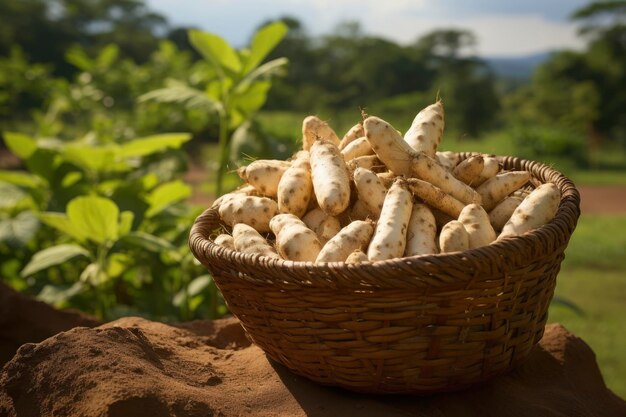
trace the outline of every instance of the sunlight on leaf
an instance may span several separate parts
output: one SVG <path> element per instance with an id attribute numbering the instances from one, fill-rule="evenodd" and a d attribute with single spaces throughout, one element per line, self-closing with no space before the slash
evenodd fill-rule
<path id="1" fill-rule="evenodd" d="M 197 30 L 189 30 L 189 40 L 192 46 L 207 60 L 215 65 L 232 71 L 238 73 L 242 67 L 240 60 L 235 50 L 222 38 L 214 34 Z"/>
<path id="2" fill-rule="evenodd" d="M 70 201 L 67 206 L 67 217 L 76 230 L 85 238 L 93 241 L 97 243 L 103 243 L 117 239 L 119 232 L 119 225 L 118 220 L 119 214 L 119 210 L 116 204 L 111 200 L 106 198 L 95 196 L 81 196 Z"/>
<path id="3" fill-rule="evenodd" d="M 253 37 L 250 47 L 250 52 L 245 64 L 243 72 L 245 75 L 262 62 L 265 57 L 273 50 L 284 37 L 289 29 L 285 23 L 279 21 L 267 25 L 258 30 Z"/>
<path id="4" fill-rule="evenodd" d="M 81 246 L 74 244 L 62 244 L 44 249 L 34 254 L 29 262 L 21 272 L 21 277 L 26 277 L 55 265 L 58 265 L 78 256 L 89 257 L 89 252 Z"/>
<path id="5" fill-rule="evenodd" d="M 34 153 L 37 148 L 37 143 L 35 139 L 29 136 L 20 133 L 12 132 L 3 132 L 2 134 L 6 147 L 15 155 L 22 159 L 22 160 L 27 159 Z"/>

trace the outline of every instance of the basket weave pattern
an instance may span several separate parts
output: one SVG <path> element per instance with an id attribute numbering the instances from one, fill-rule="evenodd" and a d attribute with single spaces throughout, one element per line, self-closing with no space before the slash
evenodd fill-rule
<path id="1" fill-rule="evenodd" d="M 277 260 L 232 251 L 213 244 L 210 238 L 221 223 L 216 209 L 208 209 L 196 220 L 190 236 L 190 246 L 196 257 L 210 270 L 231 311 L 241 322 L 251 339 L 272 358 L 299 374 L 323 384 L 339 386 L 357 391 L 380 393 L 426 393 L 456 390 L 506 372 L 525 358 L 542 336 L 564 251 L 580 214 L 578 192 L 571 181 L 545 165 L 512 157 L 499 157 L 505 169 L 529 170 L 539 182 L 555 182 L 563 196 L 556 217 L 548 224 L 521 237 L 508 238 L 501 242 L 460 253 L 405 258 L 374 263 L 352 264 L 335 263 L 319 264 Z"/>

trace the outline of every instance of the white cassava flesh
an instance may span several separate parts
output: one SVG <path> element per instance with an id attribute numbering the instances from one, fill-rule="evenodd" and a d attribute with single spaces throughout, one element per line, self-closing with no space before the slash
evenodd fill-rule
<path id="1" fill-rule="evenodd" d="M 341 228 L 340 222 L 338 218 L 334 216 L 330 216 L 318 207 L 317 207 L 306 214 L 302 219 L 306 226 L 315 232 L 322 245 L 324 244 L 339 232 Z"/>
<path id="2" fill-rule="evenodd" d="M 354 140 L 341 150 L 341 154 L 343 155 L 345 161 L 349 161 L 355 158 L 375 154 L 367 138 L 363 136 Z"/>
<path id="3" fill-rule="evenodd" d="M 445 253 L 461 251 L 469 249 L 469 236 L 463 224 L 457 220 L 453 220 L 444 225 L 440 234 L 439 243 L 441 253 Z"/>
<path id="4" fill-rule="evenodd" d="M 448 171 L 452 172 L 456 166 L 460 161 L 460 156 L 458 153 L 449 151 L 437 151 L 436 154 L 436 158 L 441 165 Z"/>
<path id="5" fill-rule="evenodd" d="M 220 246 L 224 247 L 228 249 L 235 250 L 234 241 L 233 237 L 231 235 L 227 234 L 220 234 L 212 241 L 216 244 Z"/>
<path id="6" fill-rule="evenodd" d="M 302 131 L 303 149 L 309 151 L 313 143 L 319 140 L 332 142 L 337 147 L 339 144 L 339 139 L 333 129 L 325 122 L 320 119 L 316 116 L 308 116 L 303 120 Z"/>
<path id="7" fill-rule="evenodd" d="M 444 110 L 442 101 L 439 101 L 421 110 L 414 119 L 410 128 L 404 136 L 404 140 L 415 150 L 419 152 L 423 152 L 430 157 L 435 157 L 437 149 L 442 137 L 444 126 Z"/>
<path id="8" fill-rule="evenodd" d="M 270 222 L 271 231 L 276 235 L 276 247 L 280 255 L 283 259 L 297 261 L 309 261 L 314 262 L 318 255 L 322 247 L 321 243 L 314 232 L 306 226 L 304 222 L 292 214 L 277 214 Z"/>
<path id="9" fill-rule="evenodd" d="M 312 185 L 311 170 L 309 158 L 310 158 L 309 152 L 305 151 L 300 151 L 291 165 L 282 176 L 278 185 L 277 195 L 278 209 L 280 213 L 292 213 L 301 218 L 306 213 L 312 194 Z"/>
<path id="10" fill-rule="evenodd" d="M 484 161 L 482 155 L 474 155 L 462 161 L 455 167 L 453 171 L 453 175 L 462 182 L 471 186 L 478 177 L 482 172 L 484 167 Z"/>
<path id="11" fill-rule="evenodd" d="M 418 197 L 433 207 L 455 218 L 457 218 L 464 206 L 464 203 L 444 192 L 439 188 L 428 182 L 414 178 L 409 178 L 407 181 L 410 190 Z"/>
<path id="12" fill-rule="evenodd" d="M 223 222 L 231 227 L 238 223 L 243 223 L 247 224 L 260 232 L 267 232 L 270 230 L 269 225 L 270 220 L 278 211 L 277 203 L 273 200 L 265 197 L 248 196 L 241 194 L 220 203 L 218 210 L 219 214 Z"/>
<path id="13" fill-rule="evenodd" d="M 374 261 L 390 259 L 402 257 L 406 244 L 406 236 L 408 224 L 411 215 L 412 207 L 412 196 L 407 187 L 406 181 L 399 177 L 390 188 L 385 199 L 381 213 L 377 223 L 375 232 L 367 251 L 368 259 Z"/>
<path id="14" fill-rule="evenodd" d="M 496 232 L 500 232 L 506 223 L 510 218 L 512 214 L 522 201 L 524 197 L 520 197 L 515 195 L 511 195 L 503 200 L 494 208 L 489 212 L 489 216 L 490 222 L 492 226 Z"/>
<path id="15" fill-rule="evenodd" d="M 495 176 L 499 173 L 500 169 L 500 164 L 496 158 L 492 156 L 483 156 L 483 170 L 473 182 L 471 186 L 477 187 L 486 181 Z"/>
<path id="16" fill-rule="evenodd" d="M 350 199 L 350 182 L 348 169 L 336 145 L 325 141 L 317 141 L 311 146 L 310 159 L 312 174 L 313 190 L 320 208 L 330 215 L 335 216 L 342 212 L 348 207 Z"/>
<path id="17" fill-rule="evenodd" d="M 342 150 L 350 143 L 358 138 L 365 136 L 365 134 L 362 123 L 360 122 L 350 128 L 346 133 L 341 140 L 338 147 Z"/>
<path id="18" fill-rule="evenodd" d="M 352 263 L 352 264 L 356 263 L 367 262 L 368 261 L 367 254 L 361 250 L 357 249 L 350 254 L 346 260 L 345 263 Z"/>
<path id="19" fill-rule="evenodd" d="M 364 248 L 370 241 L 373 231 L 373 222 L 369 221 L 362 221 L 358 220 L 352 222 L 348 225 L 340 230 L 338 234 L 331 239 L 324 245 L 315 262 L 344 262 L 353 251 Z"/>
<path id="20" fill-rule="evenodd" d="M 495 241 L 497 235 L 490 223 L 488 213 L 479 205 L 475 204 L 471 204 L 464 207 L 459 216 L 458 219 L 464 226 L 469 236 L 469 248 L 472 249 L 487 245 L 494 241 Z"/>
<path id="21" fill-rule="evenodd" d="M 490 211 L 501 201 L 507 196 L 520 188 L 531 179 L 530 171 L 512 171 L 499 174 L 491 178 L 475 189 L 482 197 L 482 205 L 486 211 Z"/>
<path id="22" fill-rule="evenodd" d="M 436 235 L 437 229 L 435 218 L 431 210 L 425 204 L 414 204 L 412 210 L 407 231 L 407 241 L 404 256 L 411 256 L 437 253 Z"/>
<path id="23" fill-rule="evenodd" d="M 257 160 L 244 167 L 238 168 L 238 173 L 240 177 L 249 184 L 255 187 L 262 195 L 270 197 L 276 197 L 279 181 L 286 170 L 290 167 L 291 163 L 287 161 L 275 160 Z"/>
<path id="24" fill-rule="evenodd" d="M 357 168 L 353 174 L 354 181 L 360 201 L 364 203 L 372 214 L 374 219 L 377 219 L 380 215 L 386 194 L 387 194 L 387 189 L 377 175 L 368 169 L 362 168 Z"/>
<path id="25" fill-rule="evenodd" d="M 561 196 L 558 187 L 552 183 L 546 183 L 541 185 L 531 192 L 520 204 L 515 210 L 508 221 L 503 228 L 498 240 L 511 236 L 517 236 L 537 228 L 547 223 L 554 218 L 559 205 Z"/>
<path id="26" fill-rule="evenodd" d="M 268 243 L 266 239 L 262 236 L 253 228 L 240 222 L 233 227 L 233 242 L 235 250 L 245 253 L 258 254 L 273 258 L 280 258 L 272 246 Z"/>

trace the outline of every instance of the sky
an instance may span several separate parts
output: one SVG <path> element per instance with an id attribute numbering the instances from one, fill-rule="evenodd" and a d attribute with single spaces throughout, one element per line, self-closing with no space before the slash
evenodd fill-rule
<path id="1" fill-rule="evenodd" d="M 585 43 L 577 36 L 577 26 L 569 20 L 569 14 L 589 1 L 583 0 L 308 0 L 146 0 L 146 4 L 153 10 L 166 16 L 173 26 L 186 25 L 197 27 L 220 35 L 239 48 L 246 44 L 251 34 L 262 22 L 288 15 L 299 19 L 311 36 L 330 33 L 344 21 L 359 21 L 364 32 L 406 44 L 435 29 L 444 28 L 467 29 L 477 35 L 478 43 L 476 53 L 481 56 L 498 57 L 513 57 L 533 54 L 556 49 L 581 49 Z"/>

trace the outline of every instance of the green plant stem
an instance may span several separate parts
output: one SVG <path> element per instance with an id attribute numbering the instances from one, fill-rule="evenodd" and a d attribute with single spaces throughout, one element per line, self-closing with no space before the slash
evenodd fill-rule
<path id="1" fill-rule="evenodd" d="M 225 109 L 224 113 L 220 113 L 219 122 L 219 160 L 218 171 L 216 177 L 216 197 L 222 196 L 223 190 L 223 180 L 229 160 L 229 148 L 228 125 L 228 113 Z"/>

